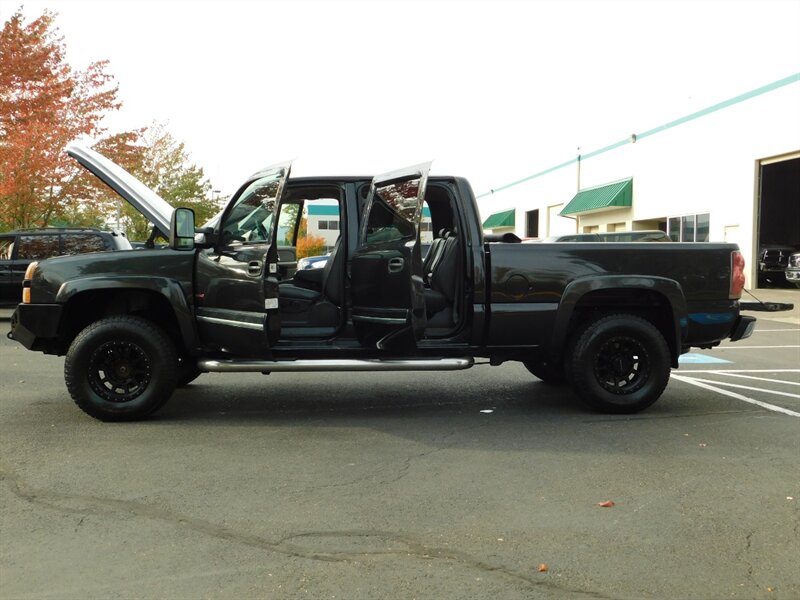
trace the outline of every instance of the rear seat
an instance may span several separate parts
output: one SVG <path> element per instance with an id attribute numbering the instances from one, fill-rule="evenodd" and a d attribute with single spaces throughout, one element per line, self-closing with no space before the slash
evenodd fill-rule
<path id="1" fill-rule="evenodd" d="M 425 283 L 427 284 L 429 275 L 432 270 L 432 266 L 439 258 L 446 238 L 450 233 L 444 229 L 439 230 L 439 236 L 433 240 L 423 261 L 423 278 Z"/>
<path id="2" fill-rule="evenodd" d="M 431 258 L 427 272 L 427 286 L 424 290 L 427 314 L 431 316 L 453 305 L 457 281 L 457 273 L 459 250 L 457 233 L 453 232 L 443 232 L 437 254 Z M 433 253 L 433 247 L 429 255 Z"/>

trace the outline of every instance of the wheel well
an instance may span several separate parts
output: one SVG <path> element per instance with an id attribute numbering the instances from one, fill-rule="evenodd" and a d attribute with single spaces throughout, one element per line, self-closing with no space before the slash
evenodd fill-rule
<path id="1" fill-rule="evenodd" d="M 145 318 L 160 327 L 173 341 L 179 353 L 185 351 L 185 345 L 180 332 L 176 315 L 168 299 L 155 291 L 139 289 L 126 289 L 122 290 L 91 290 L 80 293 L 71 298 L 64 307 L 61 320 L 61 328 L 59 338 L 64 341 L 64 352 L 80 331 L 90 324 L 102 318 L 114 315 L 135 315 Z"/>
<path id="2" fill-rule="evenodd" d="M 635 315 L 650 321 L 664 336 L 669 348 L 674 363 L 679 355 L 678 341 L 675 334 L 675 326 L 673 310 L 671 303 L 663 294 L 651 290 L 618 288 L 592 291 L 582 296 L 575 306 L 568 328 L 567 339 L 571 336 L 588 322 L 596 320 L 606 315 L 616 313 L 626 313 Z"/>

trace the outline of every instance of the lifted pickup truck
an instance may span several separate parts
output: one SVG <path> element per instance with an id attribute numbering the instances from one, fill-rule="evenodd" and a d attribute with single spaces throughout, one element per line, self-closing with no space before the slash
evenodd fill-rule
<path id="1" fill-rule="evenodd" d="M 710 348 L 727 338 L 738 340 L 750 336 L 756 319 L 738 314 L 745 263 L 735 244 L 560 243 L 524 244 L 509 234 L 494 241 L 483 233 L 475 199 L 465 178 L 428 176 L 428 163 L 374 177 L 289 178 L 290 164 L 267 168 L 248 178 L 210 228 L 195 229 L 193 212 L 174 208 L 122 169 L 90 149 L 71 144 L 68 153 L 138 209 L 170 239 L 169 248 L 54 258 L 29 266 L 21 302 L 13 314 L 10 336 L 32 350 L 65 356 L 65 379 L 70 395 L 83 411 L 103 421 L 138 420 L 161 408 L 175 390 L 204 372 L 252 372 L 456 370 L 470 368 L 479 356 L 496 366 L 508 360 L 521 361 L 534 376 L 551 383 L 569 382 L 577 395 L 593 409 L 616 413 L 638 412 L 659 399 L 681 354 L 693 347 Z M 296 245 L 311 214 L 307 207 L 320 204 L 339 218 L 324 225 L 340 232 L 323 269 L 296 270 Z M 424 206 L 436 233 L 425 257 L 420 250 L 420 224 Z"/>

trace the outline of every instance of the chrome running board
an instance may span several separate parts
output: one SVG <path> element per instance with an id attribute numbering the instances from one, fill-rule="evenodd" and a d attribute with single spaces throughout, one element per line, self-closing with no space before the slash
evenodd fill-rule
<path id="1" fill-rule="evenodd" d="M 332 371 L 408 371 L 461 370 L 471 368 L 474 364 L 473 357 L 450 359 L 369 359 L 365 360 L 341 359 L 297 360 L 275 361 L 241 360 L 199 360 L 198 365 L 199 369 L 206 372 L 299 372 Z"/>

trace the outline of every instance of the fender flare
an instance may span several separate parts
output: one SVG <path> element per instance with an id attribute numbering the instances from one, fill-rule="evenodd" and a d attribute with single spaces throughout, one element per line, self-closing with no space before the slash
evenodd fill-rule
<path id="1" fill-rule="evenodd" d="M 681 285 L 676 281 L 668 278 L 653 276 L 607 275 L 587 277 L 575 280 L 568 284 L 560 300 L 553 330 L 551 346 L 555 354 L 560 354 L 566 343 L 570 324 L 577 305 L 586 294 L 597 291 L 615 289 L 642 290 L 659 294 L 667 300 L 671 309 L 674 329 L 672 339 L 666 340 L 674 351 L 673 362 L 677 364 L 677 358 L 680 353 L 682 342 L 688 333 L 688 312 L 686 300 Z"/>
<path id="2" fill-rule="evenodd" d="M 64 282 L 59 289 L 55 299 L 56 303 L 65 305 L 74 297 L 79 294 L 90 291 L 119 291 L 126 290 L 131 291 L 142 290 L 156 293 L 164 297 L 172 308 L 175 315 L 179 331 L 186 349 L 196 348 L 198 341 L 198 335 L 193 312 L 187 302 L 186 297 L 178 280 L 162 277 L 138 276 L 108 276 L 88 277 Z"/>

